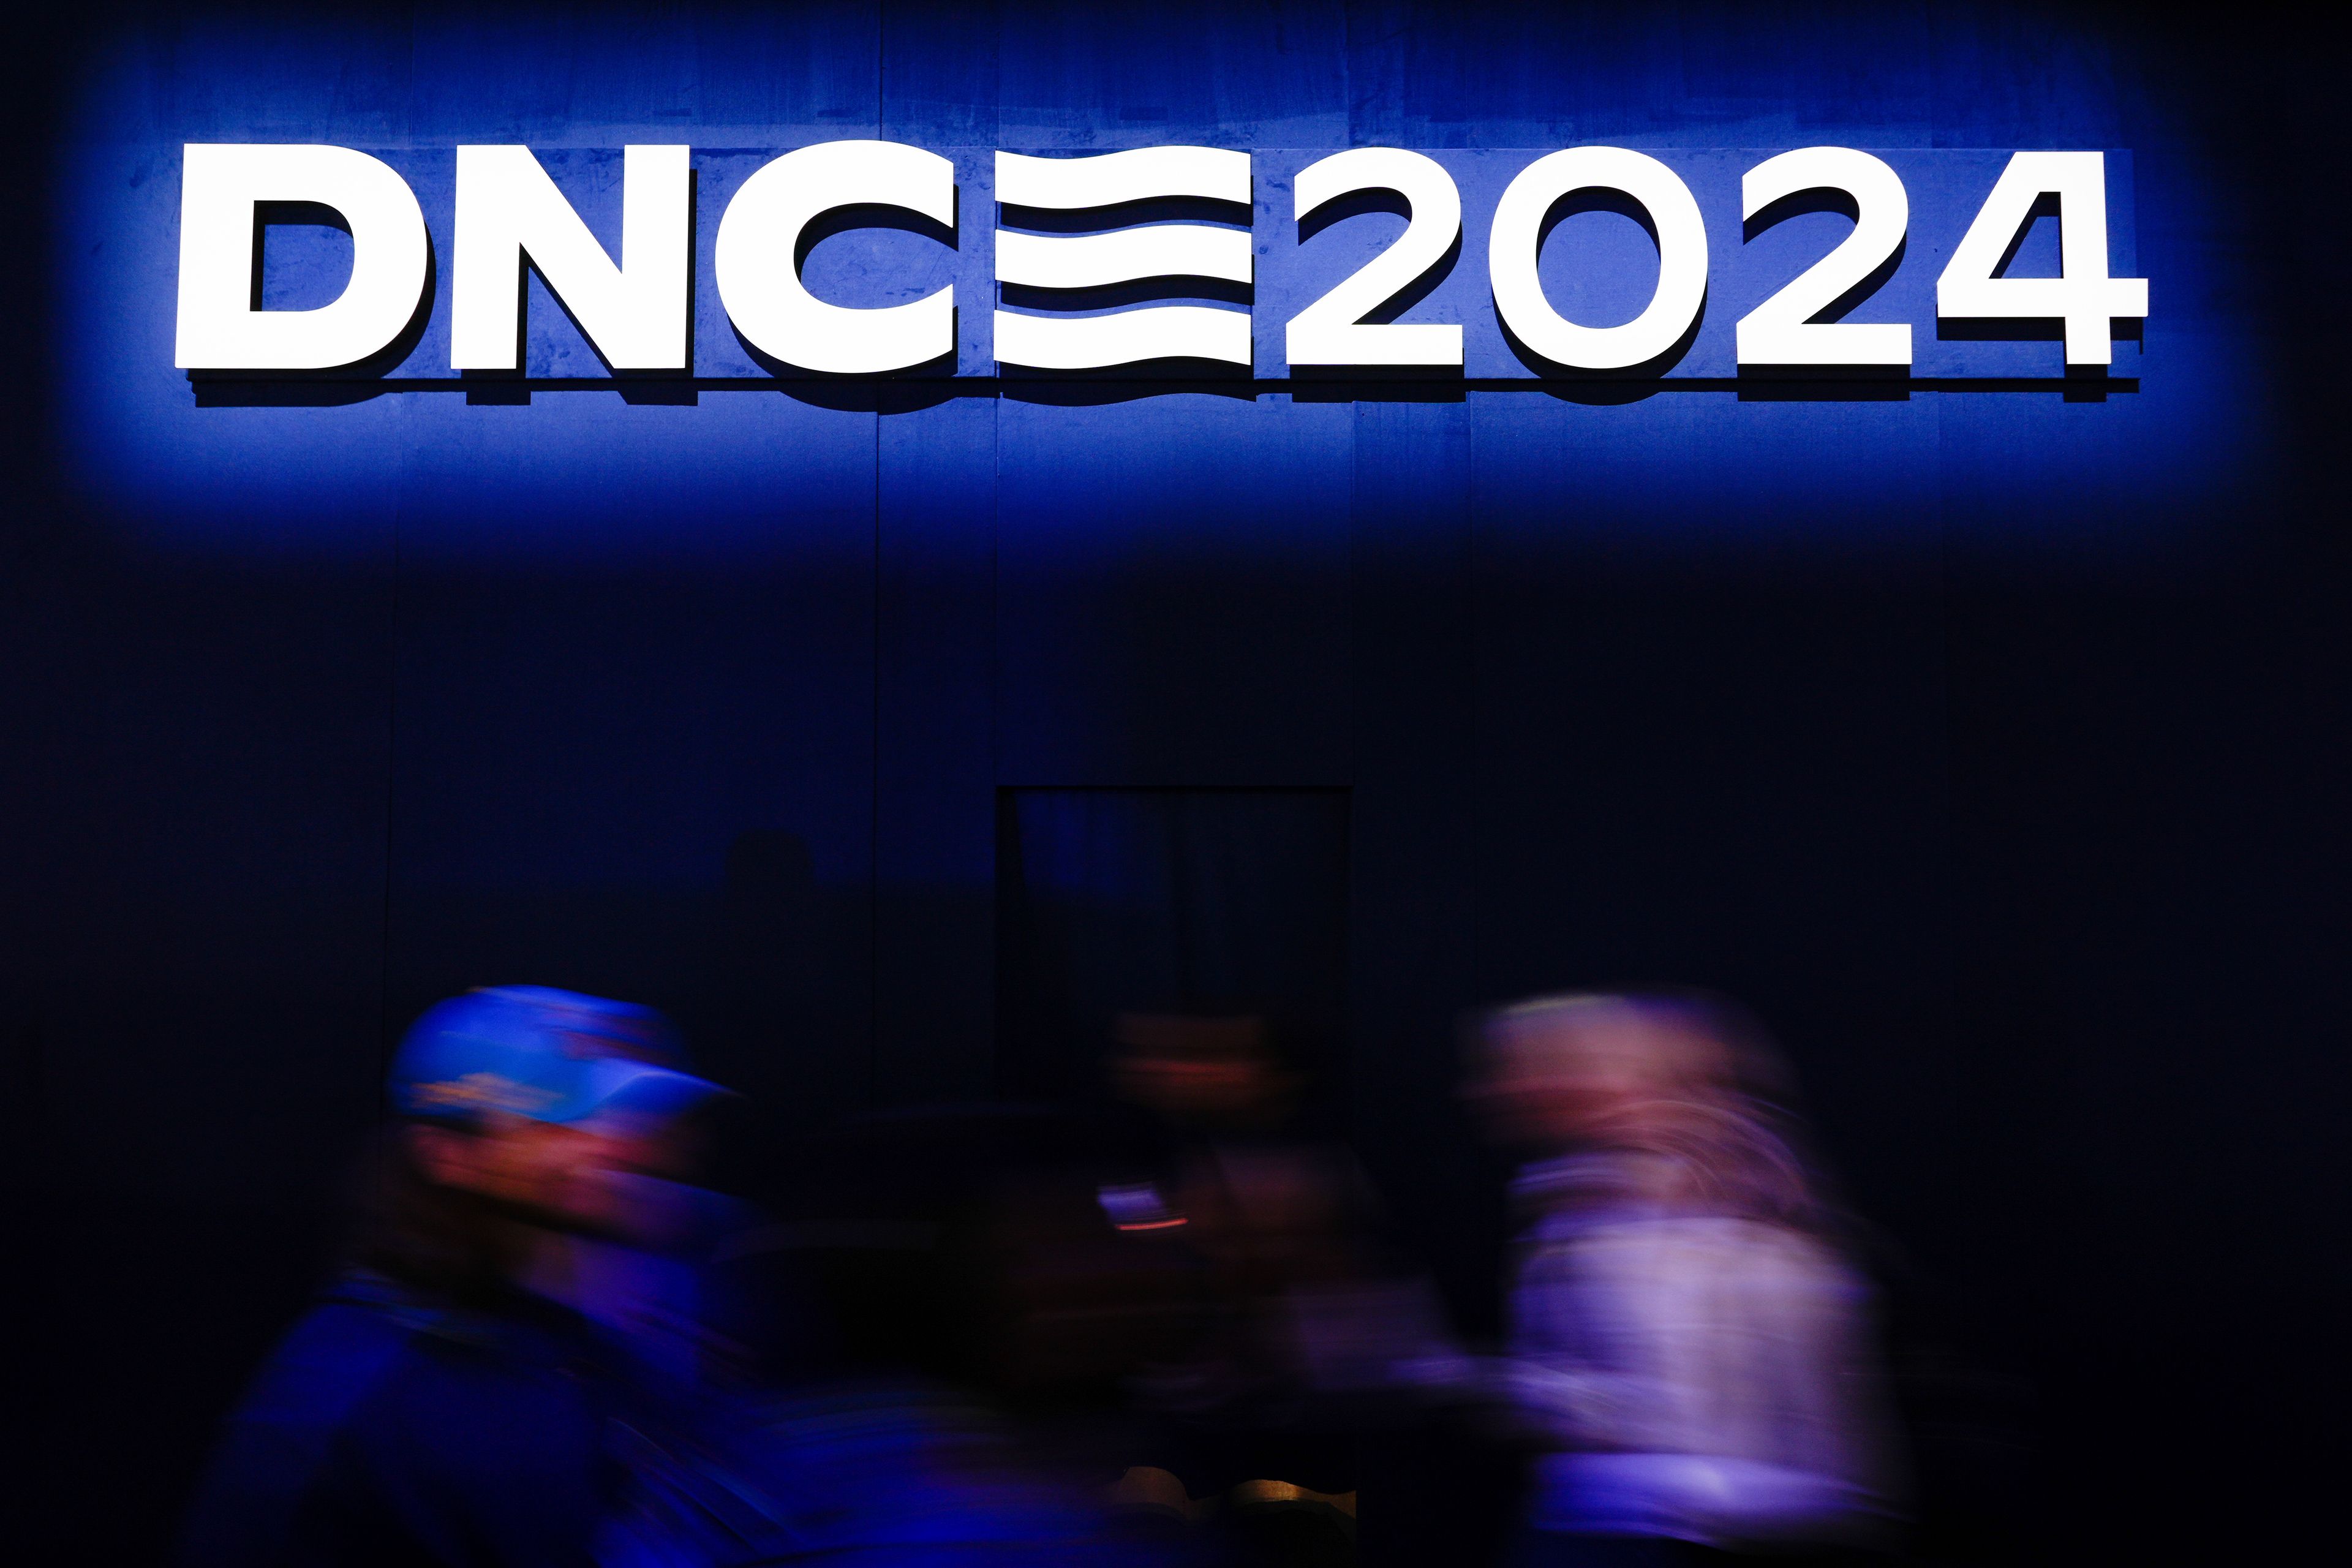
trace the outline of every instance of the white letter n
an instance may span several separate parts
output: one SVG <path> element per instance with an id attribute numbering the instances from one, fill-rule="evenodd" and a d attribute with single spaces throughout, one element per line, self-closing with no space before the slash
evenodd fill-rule
<path id="1" fill-rule="evenodd" d="M 683 145 L 630 145 L 624 150 L 622 262 L 616 267 L 527 146 L 474 145 L 457 147 L 451 363 L 456 369 L 515 370 L 521 368 L 521 268 L 525 253 L 604 360 L 614 370 L 685 370 L 687 365 L 690 258 L 690 148 Z"/>

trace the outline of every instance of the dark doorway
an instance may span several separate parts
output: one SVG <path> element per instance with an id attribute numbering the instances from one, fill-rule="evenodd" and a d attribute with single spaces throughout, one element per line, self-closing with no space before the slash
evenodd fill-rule
<path id="1" fill-rule="evenodd" d="M 1350 803 L 1345 789 L 1003 789 L 998 799 L 998 1090 L 1024 1100 L 1092 1101 L 1107 1092 L 1105 1067 L 1115 1017 L 1123 1012 L 1264 1016 L 1283 1052 L 1310 1078 L 1307 1115 L 1328 1121 L 1344 1103 Z"/>

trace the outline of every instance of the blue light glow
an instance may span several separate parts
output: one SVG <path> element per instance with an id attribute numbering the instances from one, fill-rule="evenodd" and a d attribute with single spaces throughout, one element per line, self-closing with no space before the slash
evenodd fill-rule
<path id="1" fill-rule="evenodd" d="M 1316 552 L 1354 426 L 1273 406 L 1317 392 L 1282 382 L 1282 322 L 1395 235 L 1402 220 L 1375 212 L 1297 243 L 1287 187 L 1297 168 L 1351 141 L 1432 149 L 1463 188 L 1465 239 L 1453 270 L 1405 319 L 1464 323 L 1472 382 L 1467 403 L 1482 516 L 1632 548 L 1906 546 L 1949 531 L 2018 545 L 2165 541 L 2259 462 L 2262 369 L 2256 345 L 2225 311 L 2228 217 L 2176 146 L 2136 156 L 2168 123 L 2116 89 L 2095 51 L 1990 26 L 1930 28 L 1912 11 L 1870 29 L 1828 21 L 1765 37 L 1727 12 L 1714 58 L 1664 59 L 1633 19 L 1567 26 L 1465 17 L 1451 36 L 1372 42 L 1330 20 L 1283 17 L 1283 47 L 1269 52 L 1255 12 L 1199 16 L 1177 47 L 1144 21 L 1086 16 L 892 36 L 885 12 L 853 5 L 768 21 L 700 9 L 654 30 L 551 16 L 487 23 L 429 11 L 404 24 L 245 25 L 194 13 L 120 50 L 92 73 L 64 173 L 62 390 L 75 468 L 131 535 L 177 551 L 373 555 L 393 533 L 410 560 L 793 560 L 848 540 L 873 497 L 879 416 L 856 389 L 770 383 L 730 327 L 710 279 L 712 234 L 731 191 L 772 155 L 814 140 L 881 134 L 950 153 L 964 196 L 957 247 L 887 228 L 838 234 L 814 247 L 806 275 L 820 297 L 873 306 L 957 287 L 959 399 L 1044 395 L 995 376 L 988 353 L 992 150 L 1077 151 L 1192 140 L 1256 150 L 1256 398 L 1143 395 L 1071 416 L 1024 410 L 1004 429 L 1054 428 L 1055 446 L 1003 448 L 997 510 L 1010 535 L 1112 550 L 1138 505 L 1210 552 Z M 369 149 L 402 171 L 423 204 L 439 258 L 433 311 L 407 359 L 383 382 L 259 404 L 235 385 L 194 386 L 171 365 L 180 145 L 204 140 L 314 140 Z M 530 143 L 601 241 L 617 247 L 620 147 L 628 141 L 691 142 L 698 177 L 693 387 L 618 387 L 541 282 L 530 282 L 527 375 L 591 387 L 459 390 L 447 368 L 452 147 L 493 139 Z M 1505 183 L 1542 151 L 1600 141 L 1652 149 L 1688 181 L 1710 223 L 1711 295 L 1696 339 L 1648 399 L 1542 390 L 1503 337 L 1486 293 L 1484 227 Z M 1845 218 L 1810 214 L 1741 239 L 1738 175 L 1769 152 L 1826 142 L 1875 149 L 1903 174 L 1913 209 L 1902 267 L 1850 320 L 1913 321 L 1916 377 L 2032 377 L 2038 391 L 1914 390 L 1895 400 L 1775 401 L 1733 384 L 1732 324 L 1836 240 Z M 1933 281 L 2012 148 L 2108 147 L 2115 269 L 2153 279 L 2145 340 L 2116 342 L 2116 392 L 2069 402 L 2055 342 L 1938 336 Z M 1629 219 L 1594 211 L 1559 224 L 1541 256 L 1548 293 L 1568 315 L 1600 325 L 1637 311 L 1657 263 Z M 331 295 L 349 268 L 349 239 L 330 227 L 273 225 L 265 252 L 264 302 L 288 309 Z M 2054 271 L 2054 224 L 2039 224 L 2011 272 Z"/>

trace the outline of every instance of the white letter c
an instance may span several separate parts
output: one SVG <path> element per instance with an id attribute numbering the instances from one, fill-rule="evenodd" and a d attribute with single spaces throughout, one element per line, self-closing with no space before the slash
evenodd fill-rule
<path id="1" fill-rule="evenodd" d="M 873 140 L 846 140 L 810 145 L 779 156 L 754 173 L 735 194 L 723 216 L 716 237 L 715 277 L 719 297 L 735 328 L 760 352 L 803 369 L 834 374 L 872 374 L 905 369 L 938 359 L 955 351 L 952 284 L 910 303 L 879 308 L 845 308 L 817 300 L 803 285 L 794 258 L 805 227 L 826 211 L 853 205 L 877 204 L 902 207 L 951 227 L 955 221 L 954 168 L 949 158 L 906 144 Z"/>

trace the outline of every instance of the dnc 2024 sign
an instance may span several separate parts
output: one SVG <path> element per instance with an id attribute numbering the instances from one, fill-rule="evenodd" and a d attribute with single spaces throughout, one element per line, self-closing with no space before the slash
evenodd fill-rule
<path id="1" fill-rule="evenodd" d="M 1664 373 L 1694 341 L 1726 260 L 1788 214 L 1832 210 L 1851 221 L 1838 243 L 1768 279 L 1746 279 L 1728 348 L 1738 370 L 1899 374 L 1916 365 L 1923 342 L 2009 336 L 2072 371 L 2105 366 L 2149 309 L 2147 280 L 2112 273 L 2107 154 L 2094 151 L 2021 151 L 1937 164 L 1940 267 L 1905 320 L 1843 320 L 1880 290 L 1916 244 L 1913 191 L 1885 157 L 1839 145 L 1754 154 L 1665 155 L 1606 145 L 1509 156 L 1369 147 L 1297 155 L 1269 177 L 1267 153 L 1183 145 L 1047 158 L 1001 151 L 965 161 L 887 140 L 837 140 L 758 159 L 718 207 L 707 277 L 734 335 L 775 373 L 864 377 L 986 362 L 1024 373 L 1098 373 L 1166 361 L 1247 373 L 1461 376 L 1491 339 L 1508 344 L 1516 375 L 1567 376 Z M 191 373 L 327 373 L 379 360 L 435 309 L 436 249 L 412 180 L 371 152 L 324 144 L 190 143 L 184 149 L 175 363 Z M 461 374 L 522 371 L 530 274 L 536 273 L 610 373 L 693 374 L 698 269 L 696 149 L 633 144 L 621 151 L 617 252 L 603 243 L 532 149 L 504 144 L 457 146 L 449 210 L 446 366 Z M 954 250 L 970 185 L 987 184 L 986 271 L 884 305 L 828 300 L 805 274 L 812 246 L 866 224 L 913 229 Z M 262 237 L 274 212 L 316 212 L 349 234 L 349 281 L 314 309 L 264 308 Z M 1646 228 L 1650 248 L 1611 263 L 1635 297 L 1627 320 L 1580 308 L 1589 279 L 1564 282 L 1545 239 L 1564 214 L 1599 205 Z M 1333 218 L 1378 208 L 1408 220 L 1387 243 L 1269 299 L 1265 264 L 1314 252 Z M 2057 264 L 2038 276 L 2012 275 L 2018 248 L 2041 216 L 2058 220 Z M 1452 291 L 1449 321 L 1421 303 L 1435 279 L 1483 271 L 1484 292 Z"/>

